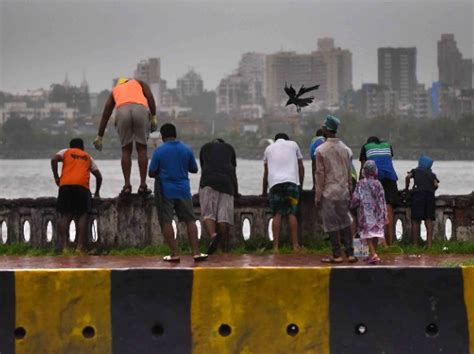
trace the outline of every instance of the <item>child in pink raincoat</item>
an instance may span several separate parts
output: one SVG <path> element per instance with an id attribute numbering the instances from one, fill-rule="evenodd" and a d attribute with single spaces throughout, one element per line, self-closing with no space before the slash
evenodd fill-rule
<path id="1" fill-rule="evenodd" d="M 365 162 L 362 171 L 362 178 L 357 184 L 352 196 L 351 203 L 351 209 L 358 209 L 358 227 L 361 240 L 367 241 L 369 249 L 369 255 L 368 262 L 371 264 L 378 264 L 381 260 L 376 252 L 377 244 L 379 239 L 384 239 L 384 225 L 388 223 L 388 216 L 386 207 L 384 191 L 381 184 L 377 179 L 377 168 L 374 161 L 369 160 Z"/>

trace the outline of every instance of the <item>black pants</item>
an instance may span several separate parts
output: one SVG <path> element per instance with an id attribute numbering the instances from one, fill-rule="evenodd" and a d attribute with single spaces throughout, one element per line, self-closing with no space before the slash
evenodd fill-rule
<path id="1" fill-rule="evenodd" d="M 337 231 L 328 232 L 332 248 L 333 256 L 335 258 L 341 257 L 341 242 L 343 243 L 346 256 L 349 257 L 354 255 L 354 252 L 352 236 L 351 227 L 348 227 L 341 230 Z M 339 238 L 339 233 L 341 237 L 340 241 Z"/>

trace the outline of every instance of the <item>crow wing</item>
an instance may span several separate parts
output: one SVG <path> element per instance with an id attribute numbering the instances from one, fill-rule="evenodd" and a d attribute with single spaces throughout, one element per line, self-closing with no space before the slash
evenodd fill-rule
<path id="1" fill-rule="evenodd" d="M 312 103 L 314 99 L 314 97 L 307 97 L 309 98 L 296 99 L 296 101 L 295 105 L 302 107 L 305 107 Z"/>
<path id="2" fill-rule="evenodd" d="M 296 92 L 294 88 L 293 88 L 291 84 L 290 85 L 289 89 L 285 83 L 285 87 L 284 90 L 286 93 L 290 98 L 294 98 L 296 96 Z"/>
<path id="3" fill-rule="evenodd" d="M 295 97 L 299 97 L 304 94 L 311 91 L 318 89 L 320 85 L 316 85 L 311 87 L 305 88 L 303 84 Z"/>

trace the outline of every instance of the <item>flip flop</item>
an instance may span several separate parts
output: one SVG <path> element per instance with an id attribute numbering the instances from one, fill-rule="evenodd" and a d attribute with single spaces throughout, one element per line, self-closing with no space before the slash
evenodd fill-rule
<path id="1" fill-rule="evenodd" d="M 126 196 L 131 195 L 132 190 L 132 186 L 131 185 L 125 186 L 127 185 L 124 185 L 119 195 L 120 196 Z"/>
<path id="2" fill-rule="evenodd" d="M 137 194 L 142 195 L 148 195 L 152 193 L 152 192 L 146 185 L 144 186 L 140 186 L 138 189 Z"/>
<path id="3" fill-rule="evenodd" d="M 350 263 L 354 263 L 358 262 L 358 258 L 354 256 L 349 256 L 348 258 L 348 262 Z"/>
<path id="4" fill-rule="evenodd" d="M 322 258 L 321 261 L 322 263 L 326 263 L 339 264 L 343 262 L 343 259 L 341 257 L 337 258 L 331 257 L 325 257 L 327 258 Z"/>
<path id="5" fill-rule="evenodd" d="M 199 253 L 201 254 L 193 255 L 194 262 L 195 261 L 197 262 L 206 260 L 208 257 L 208 255 L 203 253 Z"/>
<path id="6" fill-rule="evenodd" d="M 207 253 L 209 255 L 213 254 L 217 249 L 219 245 L 221 238 L 222 240 L 222 235 L 220 234 L 215 234 L 217 235 L 212 238 L 208 248 Z"/>
<path id="7" fill-rule="evenodd" d="M 381 259 L 377 256 L 376 256 L 372 258 L 371 257 L 368 261 L 368 264 L 372 264 L 373 265 L 381 263 Z"/>
<path id="8" fill-rule="evenodd" d="M 168 262 L 180 262 L 180 257 L 178 256 L 168 255 L 164 257 L 163 256 L 163 261 Z"/>

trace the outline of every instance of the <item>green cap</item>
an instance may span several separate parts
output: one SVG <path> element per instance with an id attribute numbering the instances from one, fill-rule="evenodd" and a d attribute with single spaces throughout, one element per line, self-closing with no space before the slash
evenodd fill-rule
<path id="1" fill-rule="evenodd" d="M 331 115 L 327 115 L 329 116 L 326 116 L 323 126 L 325 128 L 329 131 L 333 132 L 337 132 L 338 127 L 340 124 L 340 120 L 337 118 Z"/>

